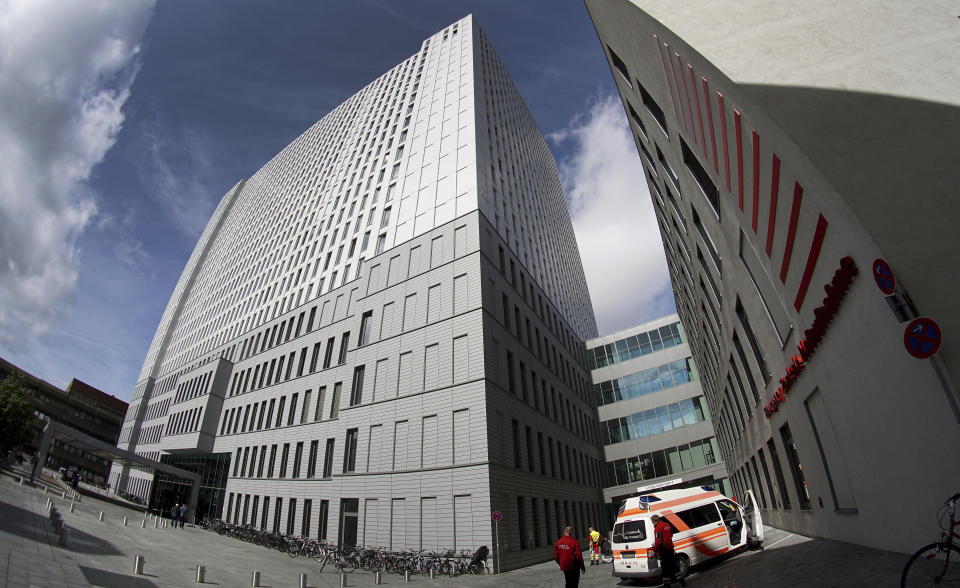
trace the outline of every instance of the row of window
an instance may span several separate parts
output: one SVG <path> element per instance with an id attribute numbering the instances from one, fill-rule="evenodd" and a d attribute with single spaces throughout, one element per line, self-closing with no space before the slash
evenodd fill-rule
<path id="1" fill-rule="evenodd" d="M 610 404 L 618 401 L 636 398 L 690 382 L 697 379 L 695 368 L 691 358 L 685 358 L 618 378 L 594 384 L 594 392 L 598 405 Z"/>
<path id="2" fill-rule="evenodd" d="M 671 475 L 717 463 L 720 459 L 715 437 L 711 437 L 677 446 L 607 463 L 608 486 L 620 485 L 659 478 L 664 476 Z"/>
<path id="3" fill-rule="evenodd" d="M 586 356 L 589 369 L 596 369 L 666 349 L 686 342 L 680 322 L 676 322 L 647 332 L 641 333 L 587 350 Z"/>
<path id="4" fill-rule="evenodd" d="M 513 466 L 518 469 L 524 469 L 524 460 L 527 471 L 535 474 L 538 469 L 540 475 L 548 475 L 559 480 L 564 480 L 596 487 L 600 485 L 600 466 L 599 461 L 568 445 L 543 434 L 538 431 L 534 432 L 530 426 L 525 426 L 522 433 L 519 420 L 512 419 L 511 424 L 513 455 Z"/>
<path id="5" fill-rule="evenodd" d="M 705 401 L 702 396 L 698 396 L 645 411 L 605 421 L 601 429 L 606 433 L 605 444 L 611 444 L 629 440 L 639 439 L 695 424 L 709 419 L 709 412 Z"/>
<path id="6" fill-rule="evenodd" d="M 212 370 L 194 377 L 187 381 L 179 382 L 177 386 L 177 392 L 174 398 L 174 404 L 200 396 L 208 393 L 213 374 Z"/>
<path id="7" fill-rule="evenodd" d="M 166 435 L 175 435 L 185 433 L 194 432 L 198 430 L 200 426 L 204 407 L 200 406 L 183 411 L 174 414 L 169 417 L 164 433 Z"/>

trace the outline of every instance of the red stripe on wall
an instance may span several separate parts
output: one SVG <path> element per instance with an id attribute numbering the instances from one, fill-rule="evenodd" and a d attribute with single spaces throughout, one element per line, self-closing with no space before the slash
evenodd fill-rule
<path id="1" fill-rule="evenodd" d="M 804 271 L 794 304 L 795 309 L 799 312 L 802 305 L 818 259 L 827 226 L 827 221 L 821 213 L 818 219 L 817 226 Z"/>
<path id="2" fill-rule="evenodd" d="M 717 155 L 717 148 L 715 138 L 714 120 L 712 114 L 712 109 L 709 97 L 708 84 L 706 78 L 701 75 L 702 86 L 705 104 L 708 116 L 708 122 L 711 138 L 712 154 L 715 171 L 715 173 L 719 174 L 718 160 Z"/>
<path id="3" fill-rule="evenodd" d="M 685 93 L 689 124 L 689 132 L 693 137 L 695 143 L 696 141 L 696 132 L 693 124 L 693 115 L 689 89 L 685 76 L 683 76 L 683 66 L 679 54 L 675 52 L 674 54 L 676 58 L 679 74 L 682 79 Z"/>
<path id="4" fill-rule="evenodd" d="M 683 106 L 684 101 L 683 98 L 683 93 L 681 85 L 682 79 L 682 65 L 680 70 L 679 77 L 673 61 L 671 60 L 670 68 L 673 79 L 676 86 L 679 109 L 681 114 L 681 120 L 685 129 L 687 126 L 686 112 Z M 680 64 L 680 58 L 678 53 L 674 52 L 676 59 L 676 63 Z M 668 54 L 668 60 L 669 58 L 669 52 Z"/>
<path id="5" fill-rule="evenodd" d="M 725 168 L 726 188 L 729 193 L 731 190 L 731 181 L 729 155 L 727 130 L 725 114 L 724 100 L 723 95 L 719 92 L 717 92 L 718 108 L 718 113 L 720 117 L 722 141 Z"/>
<path id="6" fill-rule="evenodd" d="M 743 192 L 744 186 L 744 179 L 743 160 L 741 115 L 738 110 L 734 109 L 734 114 L 736 141 L 738 172 L 738 203 L 740 211 L 744 211 L 744 196 Z"/>
<path id="7" fill-rule="evenodd" d="M 675 118 L 680 118 L 675 91 L 675 84 L 672 84 L 671 76 L 668 70 L 667 63 L 667 59 L 664 55 L 664 50 L 666 50 L 668 56 L 669 54 L 669 47 L 667 43 L 660 43 L 659 38 L 655 33 L 654 37 L 657 42 L 658 51 L 664 70 L 671 96 L 671 100 L 674 106 L 675 114 Z"/>
<path id="8" fill-rule="evenodd" d="M 707 154 L 703 124 L 702 114 L 697 91 L 697 87 L 694 72 L 692 65 L 687 64 L 693 95 L 693 99 L 697 106 L 697 116 L 699 128 L 701 145 L 704 157 L 707 157 Z"/>
<path id="9" fill-rule="evenodd" d="M 766 253 L 770 258 L 772 250 L 777 210 L 779 181 L 780 163 L 778 156 L 774 153 L 772 157 L 772 170 L 771 189 L 770 206 L 766 245 Z"/>
<path id="10" fill-rule="evenodd" d="M 800 209 L 802 201 L 803 188 L 795 181 L 793 200 L 791 212 L 780 275 L 781 282 L 785 284 L 786 277 L 788 273 L 797 226 Z"/>
<path id="11" fill-rule="evenodd" d="M 752 228 L 756 235 L 758 228 L 759 187 L 759 134 L 753 129 L 752 134 L 753 160 L 752 158 L 753 172 L 753 199 L 752 222 Z"/>

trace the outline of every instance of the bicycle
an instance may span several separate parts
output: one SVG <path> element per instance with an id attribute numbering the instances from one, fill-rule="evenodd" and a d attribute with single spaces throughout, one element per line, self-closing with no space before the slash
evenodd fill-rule
<path id="1" fill-rule="evenodd" d="M 614 561 L 611 543 L 608 539 L 604 538 L 603 539 L 600 545 L 599 554 L 599 561 L 603 564 L 608 564 Z"/>
<path id="2" fill-rule="evenodd" d="M 935 585 L 960 585 L 960 534 L 957 530 L 960 525 L 960 521 L 955 516 L 957 507 L 960 503 L 960 493 L 956 493 L 944 502 L 943 506 L 938 509 L 938 519 L 941 529 L 941 539 L 923 547 L 911 556 L 903 570 L 900 584 L 901 588 Z M 944 525 L 945 516 L 949 517 L 949 525 Z"/>

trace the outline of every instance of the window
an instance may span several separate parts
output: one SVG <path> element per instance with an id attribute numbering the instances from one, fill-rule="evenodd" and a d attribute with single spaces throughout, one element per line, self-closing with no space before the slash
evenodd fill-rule
<path id="1" fill-rule="evenodd" d="M 389 224 L 392 208 L 393 207 L 385 207 L 382 213 L 380 228 L 384 228 Z"/>
<path id="2" fill-rule="evenodd" d="M 326 442 L 324 461 L 322 475 L 323 478 L 330 478 L 332 474 L 333 455 L 335 447 L 335 438 L 329 438 Z"/>
<path id="3" fill-rule="evenodd" d="M 344 473 L 356 471 L 356 455 L 358 439 L 358 428 L 354 428 L 347 430 L 346 435 L 344 458 L 343 471 Z"/>
<path id="4" fill-rule="evenodd" d="M 638 81 L 638 86 L 643 104 L 647 107 L 650 112 L 655 118 L 666 135 L 667 133 L 667 128 L 666 119 L 663 111 L 652 97 Z"/>
<path id="5" fill-rule="evenodd" d="M 288 513 L 287 528 L 286 535 L 293 535 L 296 510 L 297 498 L 288 498 Z"/>
<path id="6" fill-rule="evenodd" d="M 621 75 L 628 86 L 632 87 L 632 85 L 626 64 L 623 61 L 608 45 L 607 48 L 613 65 L 617 72 Z"/>
<path id="7" fill-rule="evenodd" d="M 274 474 L 274 466 L 276 459 L 277 449 L 277 445 L 273 444 L 271 447 L 269 460 L 268 465 L 267 477 L 272 478 Z"/>
<path id="8" fill-rule="evenodd" d="M 301 536 L 306 537 L 310 536 L 310 521 L 312 514 L 312 499 L 304 499 L 304 509 L 302 517 L 301 532 Z"/>
<path id="9" fill-rule="evenodd" d="M 307 465 L 307 478 L 314 478 L 316 471 L 316 461 L 318 454 L 318 440 L 312 440 L 310 446 Z"/>
<path id="10" fill-rule="evenodd" d="M 299 478 L 301 469 L 303 449 L 303 442 L 298 442 L 296 446 L 295 452 L 293 469 L 292 476 L 294 478 Z"/>
<path id="11" fill-rule="evenodd" d="M 361 365 L 356 367 L 354 371 L 353 384 L 350 400 L 350 406 L 360 405 L 362 401 L 362 397 L 365 369 L 365 365 Z"/>
<path id="12" fill-rule="evenodd" d="M 682 138 L 680 138 L 681 148 L 684 162 L 704 194 L 718 219 L 720 218 L 719 199 L 719 191 L 707 172 Z"/>
<path id="13" fill-rule="evenodd" d="M 378 236 L 375 252 L 376 255 L 382 253 L 385 248 L 386 239 L 386 235 L 385 233 Z"/>
<path id="14" fill-rule="evenodd" d="M 785 509 L 791 509 L 791 505 L 787 489 L 785 480 L 777 451 L 773 439 L 769 439 L 767 443 L 768 449 L 774 470 L 780 492 L 781 501 Z"/>
<path id="15" fill-rule="evenodd" d="M 286 477 L 287 467 L 289 455 L 290 446 L 289 442 L 283 445 L 281 460 L 279 475 L 280 479 Z"/>
<path id="16" fill-rule="evenodd" d="M 299 393 L 294 393 L 291 398 L 291 402 L 290 409 L 288 413 L 287 426 L 293 425 L 297 409 L 298 399 Z"/>
<path id="17" fill-rule="evenodd" d="M 362 316 L 359 335 L 358 346 L 362 346 L 368 344 L 369 342 L 373 310 L 364 313 Z"/>
<path id="18" fill-rule="evenodd" d="M 323 369 L 327 369 L 331 366 L 333 350 L 335 341 L 335 337 L 330 337 L 327 341 L 323 364 Z"/>
<path id="19" fill-rule="evenodd" d="M 512 423 L 512 438 L 513 442 L 514 464 L 514 468 L 521 468 L 521 459 L 520 436 L 519 424 L 517 420 L 513 418 Z"/>
<path id="20" fill-rule="evenodd" d="M 781 438 L 787 455 L 788 463 L 790 467 L 801 509 L 811 511 L 812 507 L 807 485 L 800 460 L 798 451 L 788 424 L 784 424 L 780 429 Z"/>
<path id="21" fill-rule="evenodd" d="M 771 375 L 766 363 L 765 359 L 755 334 L 750 323 L 749 318 L 738 297 L 736 301 L 736 306 L 735 308 L 738 319 L 745 333 L 761 374 L 766 384 L 770 381 Z M 743 367 L 747 367 L 746 362 Z"/>
<path id="22" fill-rule="evenodd" d="M 342 336 L 341 341 L 340 348 L 338 356 L 338 365 L 341 365 L 345 363 L 347 358 L 347 353 L 349 341 L 350 332 L 345 332 Z"/>
<path id="23" fill-rule="evenodd" d="M 333 397 L 332 395 L 330 414 L 330 419 L 338 418 L 340 398 L 341 394 L 342 384 L 341 382 L 337 382 L 334 386 Z"/>

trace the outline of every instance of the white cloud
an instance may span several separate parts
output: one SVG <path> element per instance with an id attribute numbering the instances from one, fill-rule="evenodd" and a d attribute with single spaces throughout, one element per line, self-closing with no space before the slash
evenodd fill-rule
<path id="1" fill-rule="evenodd" d="M 140 41 L 153 12 L 153 0 L 0 0 L 0 191 L 0 345 L 17 348 L 45 332 L 71 307 L 78 275 L 77 238 L 97 212 L 96 197 L 84 184 L 93 170 L 113 145 L 124 119 L 122 110 L 137 70 Z"/>
<path id="2" fill-rule="evenodd" d="M 563 144 L 571 154 L 560 162 L 560 174 L 567 196 L 600 334 L 610 333 L 673 312 L 674 301 L 660 235 L 642 167 L 620 100 L 613 96 L 605 96 L 593 103 L 587 111 L 575 117 L 565 129 L 548 137 L 556 144 Z"/>

